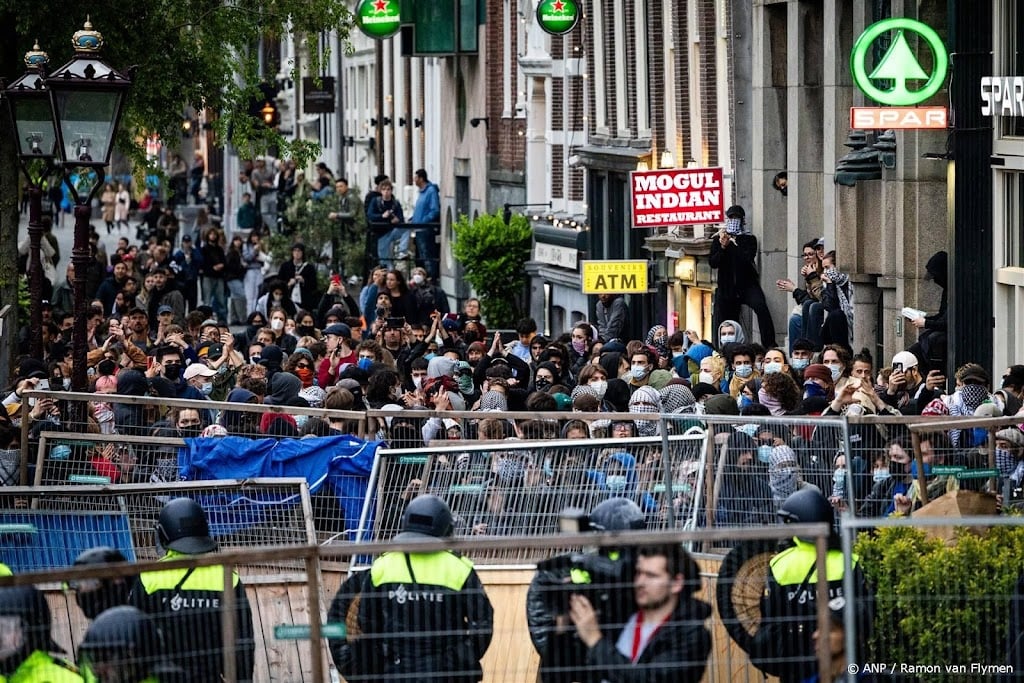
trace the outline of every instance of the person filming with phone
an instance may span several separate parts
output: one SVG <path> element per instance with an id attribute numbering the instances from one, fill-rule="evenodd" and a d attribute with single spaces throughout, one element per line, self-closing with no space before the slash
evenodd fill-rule
<path id="1" fill-rule="evenodd" d="M 904 415 L 919 415 L 930 402 L 941 395 L 946 385 L 946 378 L 938 369 L 928 373 L 927 377 L 923 377 L 918 366 L 918 359 L 914 354 L 907 351 L 901 351 L 894 355 L 889 376 L 883 391 L 879 391 L 879 395 L 885 403 L 897 409 Z"/>

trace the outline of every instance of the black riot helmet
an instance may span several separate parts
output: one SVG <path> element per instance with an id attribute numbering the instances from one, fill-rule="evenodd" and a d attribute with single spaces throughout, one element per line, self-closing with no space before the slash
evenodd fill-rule
<path id="1" fill-rule="evenodd" d="M 128 674 L 124 679 L 129 680 L 145 677 L 147 672 L 165 652 L 160 631 L 148 615 L 135 607 L 122 605 L 107 610 L 100 614 L 87 630 L 78 650 L 79 659 L 95 673 L 103 666 L 114 666 Z"/>
<path id="2" fill-rule="evenodd" d="M 87 618 L 94 619 L 102 612 L 112 607 L 127 604 L 129 592 L 134 581 L 133 575 L 111 578 L 83 579 L 69 582 L 69 587 L 74 590 L 77 603 Z M 117 549 L 107 546 L 100 546 L 83 551 L 74 561 L 74 566 L 96 565 L 123 562 L 128 559 Z"/>
<path id="3" fill-rule="evenodd" d="M 826 523 L 834 531 L 834 515 L 832 506 L 819 489 L 813 486 L 806 486 L 789 495 L 777 511 L 778 516 L 785 524 L 800 523 Z M 813 543 L 814 538 L 801 538 L 801 540 Z"/>
<path id="4" fill-rule="evenodd" d="M 166 503 L 160 513 L 156 531 L 159 542 L 165 548 L 187 554 L 200 554 L 210 552 L 216 549 L 217 545 L 210 535 L 206 514 L 198 503 L 188 498 L 177 498 Z"/>
<path id="5" fill-rule="evenodd" d="M 404 540 L 421 538 L 443 538 L 452 535 L 453 519 L 451 511 L 447 503 L 437 495 L 425 494 L 417 497 L 409 503 L 403 514 L 401 525 L 401 533 L 395 536 L 396 540 Z"/>
<path id="6" fill-rule="evenodd" d="M 33 651 L 38 650 L 46 652 L 59 652 L 63 650 L 51 639 L 51 612 L 44 594 L 33 586 L 13 586 L 0 588 L 0 617 L 14 617 L 20 619 L 24 642 L 19 650 L 22 659 Z M 10 653 L 5 653 L 5 661 L 11 658 Z"/>
<path id="7" fill-rule="evenodd" d="M 616 497 L 604 501 L 596 506 L 590 514 L 589 527 L 595 531 L 613 531 L 640 530 L 646 528 L 645 515 L 636 503 L 626 498 Z"/>

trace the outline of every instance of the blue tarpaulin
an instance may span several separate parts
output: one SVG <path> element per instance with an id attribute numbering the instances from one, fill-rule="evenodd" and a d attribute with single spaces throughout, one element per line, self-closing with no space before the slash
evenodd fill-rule
<path id="1" fill-rule="evenodd" d="M 85 550 L 103 545 L 118 549 L 130 562 L 136 559 L 127 515 L 123 513 L 3 510 L 0 514 L 0 560 L 15 572 L 35 571 L 71 566 L 78 555 Z"/>
<path id="2" fill-rule="evenodd" d="M 186 438 L 184 448 L 179 450 L 179 475 L 185 481 L 282 477 L 306 479 L 312 495 L 326 485 L 337 498 L 346 529 L 357 529 L 376 451 L 385 443 L 378 441 L 367 441 L 351 436 L 323 437 L 296 439 L 252 439 L 243 437 Z M 200 501 L 207 513 L 213 536 L 228 534 L 264 520 L 274 508 L 300 503 L 295 495 L 262 493 L 257 496 L 246 491 L 212 497 Z"/>

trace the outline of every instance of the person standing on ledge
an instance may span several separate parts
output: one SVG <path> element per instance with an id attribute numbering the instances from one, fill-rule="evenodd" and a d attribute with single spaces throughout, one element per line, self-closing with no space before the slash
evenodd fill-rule
<path id="1" fill-rule="evenodd" d="M 724 229 L 717 234 L 717 238 L 712 242 L 709 260 L 711 267 L 718 270 L 717 285 L 714 302 L 713 323 L 715 329 L 724 320 L 739 320 L 743 303 L 752 309 L 758 320 L 762 345 L 769 349 L 776 345 L 775 331 L 764 293 L 759 283 L 759 276 L 756 264 L 758 249 L 757 238 L 748 231 L 745 221 L 745 210 L 740 205 L 732 205 L 726 212 L 727 219 Z"/>

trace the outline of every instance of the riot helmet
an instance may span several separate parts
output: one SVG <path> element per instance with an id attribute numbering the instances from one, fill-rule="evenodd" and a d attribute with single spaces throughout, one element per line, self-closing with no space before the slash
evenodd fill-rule
<path id="1" fill-rule="evenodd" d="M 0 588 L 0 674 L 10 674 L 32 651 L 60 652 L 61 648 L 51 639 L 51 613 L 44 594 L 33 586 L 13 586 Z"/>
<path id="2" fill-rule="evenodd" d="M 113 578 L 93 578 L 70 581 L 67 585 L 74 590 L 77 604 L 88 619 L 93 620 L 102 612 L 112 607 L 127 604 L 129 592 L 134 581 L 133 575 Z M 127 558 L 117 549 L 107 546 L 101 546 L 83 551 L 74 561 L 74 566 L 93 565 L 126 562 Z"/>
<path id="3" fill-rule="evenodd" d="M 166 503 L 160 513 L 156 531 L 160 545 L 168 549 L 187 554 L 200 554 L 210 552 L 216 549 L 217 545 L 210 535 L 207 517 L 201 506 L 190 498 L 177 498 Z"/>
<path id="4" fill-rule="evenodd" d="M 118 680 L 134 681 L 144 679 L 164 652 L 163 639 L 157 626 L 147 614 L 132 606 L 123 605 L 109 609 L 98 615 L 86 632 L 78 651 L 79 661 L 101 680 L 107 680 L 110 676 L 109 672 L 117 672 Z"/>
<path id="5" fill-rule="evenodd" d="M 597 531 L 611 531 L 642 530 L 647 526 L 643 512 L 636 503 L 626 498 L 616 497 L 604 501 L 596 506 L 590 514 L 589 523 L 590 529 Z"/>
<path id="6" fill-rule="evenodd" d="M 777 515 L 785 524 L 806 523 L 825 523 L 834 531 L 834 515 L 832 506 L 819 489 L 814 486 L 806 486 L 789 495 L 777 511 Z M 798 537 L 802 541 L 814 543 L 814 539 Z"/>
<path id="7" fill-rule="evenodd" d="M 399 540 L 431 538 L 443 538 L 451 535 L 453 528 L 453 519 L 451 511 L 447 503 L 437 495 L 425 494 L 417 497 L 408 504 L 403 514 L 401 525 L 401 531 L 395 538 Z"/>

